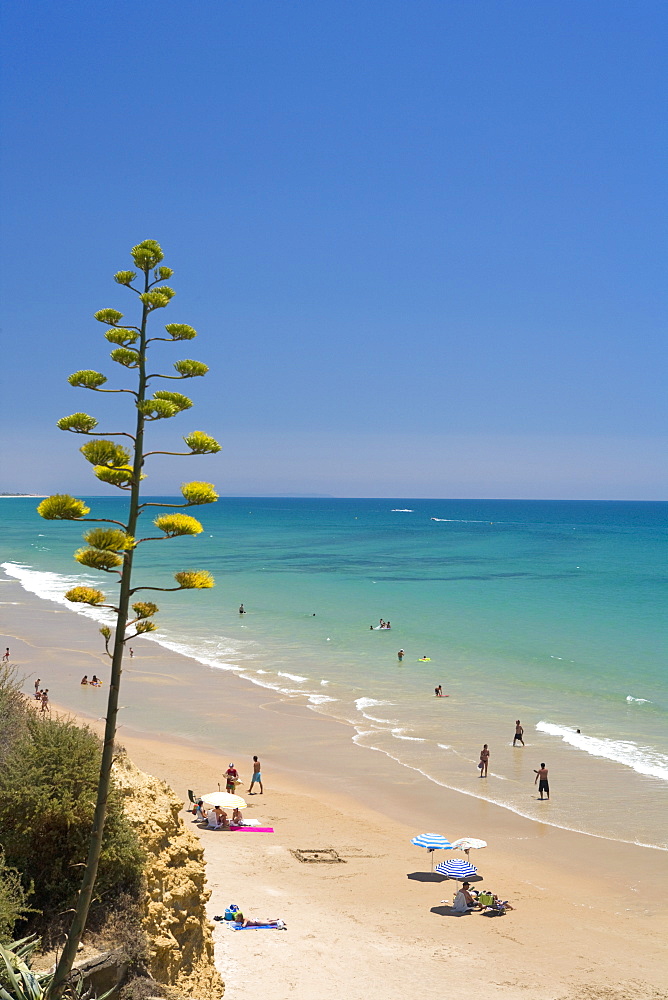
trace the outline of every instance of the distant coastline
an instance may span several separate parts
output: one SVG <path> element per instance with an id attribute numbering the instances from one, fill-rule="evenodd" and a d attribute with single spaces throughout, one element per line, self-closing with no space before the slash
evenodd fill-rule
<path id="1" fill-rule="evenodd" d="M 47 494 L 18 493 L 8 493 L 0 492 L 0 499 L 5 498 L 42 498 L 47 496 Z"/>

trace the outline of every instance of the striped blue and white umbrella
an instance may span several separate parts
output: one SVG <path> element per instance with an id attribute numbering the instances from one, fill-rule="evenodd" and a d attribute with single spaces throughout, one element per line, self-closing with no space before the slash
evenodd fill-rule
<path id="1" fill-rule="evenodd" d="M 451 843 L 444 836 L 433 833 L 425 833 L 412 838 L 411 843 L 416 846 L 422 847 L 428 850 L 432 856 L 432 872 L 433 870 L 433 851 L 439 849 L 448 850 L 452 848 Z"/>
<path id="2" fill-rule="evenodd" d="M 456 880 L 464 880 L 477 874 L 477 868 L 467 861 L 460 859 L 451 859 L 436 866 L 436 871 L 441 874 L 445 875 Z"/>

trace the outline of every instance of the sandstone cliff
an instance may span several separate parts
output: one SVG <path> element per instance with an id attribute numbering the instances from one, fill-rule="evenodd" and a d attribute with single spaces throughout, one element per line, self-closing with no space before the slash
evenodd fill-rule
<path id="1" fill-rule="evenodd" d="M 212 929 L 204 908 L 211 892 L 205 887 L 205 865 L 203 851 L 197 837 L 185 827 L 179 815 L 182 803 L 166 783 L 139 770 L 124 753 L 120 753 L 114 765 L 114 781 L 124 796 L 124 809 L 146 851 L 147 857 L 146 873 L 147 891 L 143 924 L 150 941 L 150 974 L 160 983 L 176 987 L 185 995 L 198 1000 L 209 1000 L 223 996 L 224 986 L 214 964 Z"/>

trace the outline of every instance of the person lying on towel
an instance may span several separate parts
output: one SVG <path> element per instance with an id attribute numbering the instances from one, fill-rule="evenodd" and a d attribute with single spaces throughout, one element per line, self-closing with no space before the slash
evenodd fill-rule
<path id="1" fill-rule="evenodd" d="M 245 920 L 242 912 L 235 913 L 234 922 L 237 927 L 257 927 L 282 929 L 286 926 L 282 920 L 269 919 L 263 920 Z"/>

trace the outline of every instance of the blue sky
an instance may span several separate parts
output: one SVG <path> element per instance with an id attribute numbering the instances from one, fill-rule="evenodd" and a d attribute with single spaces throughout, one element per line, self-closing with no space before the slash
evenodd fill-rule
<path id="1" fill-rule="evenodd" d="M 201 334 L 193 345 L 163 349 L 160 363 L 193 356 L 211 365 L 209 377 L 189 383 L 197 408 L 155 429 L 163 444 L 194 428 L 215 433 L 225 448 L 215 459 L 156 463 L 146 488 L 171 493 L 185 478 L 211 478 L 223 493 L 318 493 L 367 496 L 662 498 L 666 483 L 666 69 L 668 7 L 662 2 L 491 0 L 336 0 L 256 0 L 210 3 L 13 3 L 6 4 L 2 34 L 4 133 L 2 250 L 4 439 L 0 490 L 96 492 L 97 484 L 77 450 L 80 439 L 54 429 L 57 417 L 82 409 L 128 427 L 130 412 L 66 384 L 76 368 L 100 368 L 124 384 L 92 313 L 101 306 L 130 307 L 130 294 L 112 283 L 114 271 L 129 266 L 128 247 L 149 236 L 162 242 L 178 295 L 160 320 L 190 322 Z"/>

